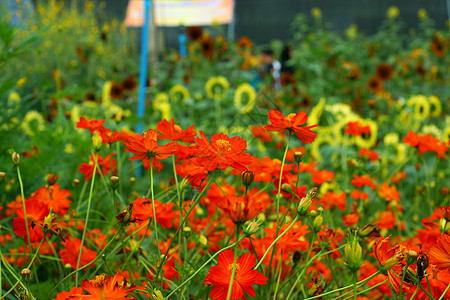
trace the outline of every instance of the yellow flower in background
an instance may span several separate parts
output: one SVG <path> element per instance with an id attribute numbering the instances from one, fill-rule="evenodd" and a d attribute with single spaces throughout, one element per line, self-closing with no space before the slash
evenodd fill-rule
<path id="1" fill-rule="evenodd" d="M 21 129 L 29 136 L 34 136 L 36 130 L 37 131 L 43 131 L 45 128 L 45 121 L 42 115 L 38 112 L 34 110 L 27 112 L 22 122 L 21 123 Z"/>
<path id="2" fill-rule="evenodd" d="M 359 147 L 364 148 L 362 147 L 369 149 L 375 146 L 377 139 L 378 127 L 377 122 L 374 121 L 370 119 L 362 119 L 361 122 L 363 126 L 369 126 L 370 130 L 370 134 L 367 138 L 367 136 L 359 136 L 355 137 L 355 142 Z"/>
<path id="3" fill-rule="evenodd" d="M 169 97 L 167 93 L 162 92 L 157 94 L 153 102 L 153 108 L 158 111 L 160 111 L 162 115 L 161 118 L 163 119 L 170 120 L 171 118 L 171 106 L 169 102 Z"/>
<path id="4" fill-rule="evenodd" d="M 212 77 L 206 82 L 205 87 L 206 92 L 208 97 L 217 101 L 225 99 L 227 95 L 227 92 L 229 88 L 229 83 L 227 79 L 225 77 L 221 76 L 216 76 L 218 77 Z"/>
<path id="5" fill-rule="evenodd" d="M 79 122 L 81 116 L 80 115 L 80 106 L 78 105 L 74 105 L 71 110 L 70 113 L 70 117 L 72 122 L 75 124 L 78 122 Z"/>
<path id="6" fill-rule="evenodd" d="M 17 92 L 13 91 L 11 91 L 8 96 L 8 98 L 7 103 L 9 107 L 14 106 L 13 108 L 16 109 L 18 109 L 21 101 L 21 97 L 20 96 Z"/>
<path id="7" fill-rule="evenodd" d="M 321 98 L 320 98 L 319 102 L 311 111 L 308 117 L 307 124 L 309 126 L 316 124 L 319 124 L 319 121 L 326 103 L 326 99 L 323 97 Z"/>
<path id="8" fill-rule="evenodd" d="M 396 146 L 397 153 L 396 157 L 396 161 L 397 163 L 401 163 L 406 161 L 408 157 L 408 147 L 406 144 L 402 143 L 401 143 L 397 145 Z"/>
<path id="9" fill-rule="evenodd" d="M 322 17 L 322 13 L 321 9 L 317 7 L 313 7 L 311 10 L 311 14 L 314 18 L 318 19 Z"/>
<path id="10" fill-rule="evenodd" d="M 186 100 L 190 98 L 190 94 L 187 88 L 180 84 L 176 84 L 178 85 L 174 85 L 169 91 L 170 99 L 175 103 L 185 103 Z"/>
<path id="11" fill-rule="evenodd" d="M 27 78 L 25 77 L 23 77 L 19 79 L 16 83 L 17 86 L 21 87 L 27 82 Z"/>
<path id="12" fill-rule="evenodd" d="M 170 103 L 163 103 L 159 105 L 159 110 L 161 113 L 161 118 L 163 119 L 170 120 L 172 117 L 171 111 L 171 107 Z"/>
<path id="13" fill-rule="evenodd" d="M 354 39 L 356 36 L 358 32 L 358 28 L 356 24 L 352 24 L 346 29 L 345 34 L 346 35 L 348 39 Z"/>
<path id="14" fill-rule="evenodd" d="M 441 138 L 442 134 L 442 132 L 437 126 L 433 124 L 431 124 L 423 126 L 421 131 L 425 134 L 429 133 L 434 136 L 440 138 Z"/>
<path id="15" fill-rule="evenodd" d="M 428 99 L 429 103 L 431 106 L 430 116 L 433 117 L 439 117 L 442 111 L 442 105 L 438 97 L 434 96 L 429 96 Z"/>
<path id="16" fill-rule="evenodd" d="M 247 113 L 251 112 L 255 104 L 256 100 L 256 92 L 254 88 L 249 84 L 247 83 L 242 83 L 244 84 L 239 85 L 235 92 L 234 97 L 234 103 L 237 108 L 240 108 L 240 113 L 246 114 Z M 242 107 L 240 106 L 242 106 L 242 102 L 248 102 Z"/>
<path id="17" fill-rule="evenodd" d="M 332 129 L 329 127 L 317 127 L 318 129 L 318 134 L 316 140 L 311 145 L 311 153 L 316 160 L 320 162 L 323 158 L 320 151 L 320 147 L 323 145 L 335 145 L 336 141 L 333 137 Z"/>
<path id="18" fill-rule="evenodd" d="M 105 114 L 107 118 L 112 118 L 113 116 L 116 121 L 120 121 L 125 117 L 127 117 L 131 115 L 131 111 L 130 110 L 126 110 L 121 107 L 120 106 L 115 104 L 112 104 L 108 106 L 106 111 Z"/>
<path id="19" fill-rule="evenodd" d="M 75 149 L 73 145 L 69 143 L 65 145 L 64 152 L 70 154 L 74 153 L 75 151 Z"/>
<path id="20" fill-rule="evenodd" d="M 389 133 L 385 135 L 383 140 L 385 145 L 397 145 L 399 142 L 399 137 L 397 133 Z"/>
<path id="21" fill-rule="evenodd" d="M 426 10 L 422 8 L 423 9 L 419 9 L 417 13 L 418 18 L 421 20 L 425 19 L 426 17 L 427 19 L 427 14 Z"/>
<path id="22" fill-rule="evenodd" d="M 413 107 L 414 111 L 414 118 L 418 120 L 423 120 L 429 117 L 430 113 L 430 104 L 426 96 L 422 95 L 416 95 L 407 100 L 407 104 L 409 107 Z"/>
<path id="23" fill-rule="evenodd" d="M 111 95 L 110 97 L 112 85 L 112 81 L 108 81 L 106 82 L 105 82 L 102 88 L 102 106 L 108 107 L 111 103 Z"/>
<path id="24" fill-rule="evenodd" d="M 442 134 L 442 140 L 445 141 L 450 141 L 450 126 L 448 125 L 447 127 L 443 129 Z"/>
<path id="25" fill-rule="evenodd" d="M 386 14 L 389 19 L 393 19 L 398 17 L 400 12 L 399 8 L 396 6 L 390 6 L 387 11 Z"/>

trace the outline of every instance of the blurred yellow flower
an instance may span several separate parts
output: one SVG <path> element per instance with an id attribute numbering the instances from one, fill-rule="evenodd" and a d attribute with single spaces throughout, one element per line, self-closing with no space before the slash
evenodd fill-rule
<path id="1" fill-rule="evenodd" d="M 399 8 L 396 6 L 390 6 L 387 11 L 386 14 L 388 18 L 393 19 L 398 17 L 400 12 Z"/>
<path id="2" fill-rule="evenodd" d="M 178 85 L 174 85 L 169 91 L 170 99 L 175 103 L 185 103 L 186 100 L 190 98 L 190 94 L 188 89 L 182 85 L 180 84 L 176 84 Z"/>
<path id="3" fill-rule="evenodd" d="M 383 142 L 384 140 L 384 144 L 389 145 L 397 145 L 399 142 L 399 137 L 397 133 L 387 133 L 384 137 Z"/>
<path id="4" fill-rule="evenodd" d="M 102 106 L 106 107 L 110 105 L 111 103 L 111 95 L 112 81 L 108 81 L 106 82 L 105 82 L 102 88 Z"/>
<path id="5" fill-rule="evenodd" d="M 70 143 L 69 143 L 65 145 L 64 152 L 70 154 L 74 153 L 75 149 L 73 145 Z"/>
<path id="6" fill-rule="evenodd" d="M 256 100 L 256 92 L 254 88 L 249 84 L 248 83 L 244 83 L 240 85 L 239 85 L 235 92 L 234 97 L 234 104 L 239 110 L 240 108 L 240 113 L 246 114 L 247 113 L 251 112 L 255 104 Z M 248 102 L 243 106 L 242 107 L 242 102 Z"/>
<path id="7" fill-rule="evenodd" d="M 311 111 L 308 117 L 307 124 L 307 125 L 311 126 L 312 125 L 319 124 L 319 121 L 326 103 L 326 99 L 323 97 L 321 98 L 320 98 L 319 102 Z"/>
<path id="8" fill-rule="evenodd" d="M 227 79 L 225 77 L 221 76 L 216 76 L 218 77 L 212 77 L 206 82 L 205 87 L 206 92 L 208 97 L 217 101 L 222 100 L 226 98 L 228 89 L 229 87 L 229 83 Z"/>
<path id="9" fill-rule="evenodd" d="M 427 19 L 427 14 L 426 10 L 422 8 L 423 9 L 419 9 L 417 13 L 418 18 L 421 20 L 425 19 L 426 17 Z"/>
<path id="10" fill-rule="evenodd" d="M 368 125 L 370 129 L 370 135 L 368 136 L 357 136 L 355 139 L 355 143 L 360 147 L 369 149 L 375 146 L 377 140 L 378 126 L 377 122 L 370 119 L 363 119 L 361 120 L 362 126 L 366 126 Z"/>
<path id="11" fill-rule="evenodd" d="M 442 109 L 442 105 L 438 97 L 434 96 L 429 96 L 428 99 L 429 103 L 431 107 L 430 116 L 433 117 L 438 117 L 441 115 Z"/>
<path id="12" fill-rule="evenodd" d="M 423 120 L 429 117 L 430 113 L 430 104 L 426 96 L 422 95 L 415 95 L 417 96 L 412 96 L 409 100 L 408 98 L 407 105 L 414 108 L 414 118 L 418 120 Z"/>
<path id="13" fill-rule="evenodd" d="M 34 136 L 36 130 L 37 131 L 43 131 L 45 128 L 45 121 L 42 115 L 38 112 L 34 110 L 27 112 L 24 118 L 21 123 L 21 128 L 24 132 L 26 134 L 29 136 Z"/>
<path id="14" fill-rule="evenodd" d="M 19 79 L 16 83 L 16 85 L 22 87 L 27 81 L 27 77 L 23 77 Z"/>
<path id="15" fill-rule="evenodd" d="M 322 13 L 321 9 L 317 7 L 313 7 L 311 10 L 311 15 L 315 18 L 317 19 L 322 17 Z"/>
<path id="16" fill-rule="evenodd" d="M 357 36 L 358 30 L 358 28 L 356 24 L 352 24 L 346 29 L 345 34 L 346 35 L 348 39 L 353 39 Z"/>

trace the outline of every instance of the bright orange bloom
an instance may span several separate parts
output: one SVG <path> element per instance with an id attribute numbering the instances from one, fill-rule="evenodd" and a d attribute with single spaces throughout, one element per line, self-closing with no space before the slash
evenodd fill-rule
<path id="1" fill-rule="evenodd" d="M 296 114 L 292 113 L 285 117 L 284 117 L 282 113 L 273 109 L 268 112 L 268 117 L 271 124 L 264 127 L 268 131 L 275 131 L 282 132 L 287 130 L 290 132 L 294 132 L 301 141 L 306 144 L 312 143 L 315 139 L 318 134 L 314 132 L 310 129 L 319 126 L 315 125 L 300 127 L 307 122 L 308 117 L 306 113 L 302 111 Z"/>
<path id="2" fill-rule="evenodd" d="M 383 183 L 378 185 L 378 192 L 381 197 L 387 201 L 400 201 L 400 194 L 395 186 L 389 187 L 390 186 L 386 183 Z"/>
<path id="3" fill-rule="evenodd" d="M 230 166 L 239 170 L 246 170 L 247 166 L 251 164 L 253 160 L 252 156 L 243 152 L 246 151 L 247 144 L 245 140 L 239 137 L 230 138 L 222 133 L 218 134 L 214 134 L 211 138 L 211 143 L 210 143 L 203 132 L 204 131 L 200 131 L 201 138 L 196 138 L 197 145 L 195 148 L 193 162 L 196 165 L 204 167 L 208 171 L 213 171 L 218 168 L 224 170 Z"/>
<path id="4" fill-rule="evenodd" d="M 353 226 L 358 224 L 359 220 L 359 215 L 355 213 L 351 213 L 349 214 L 344 216 L 342 219 L 345 226 Z"/>
<path id="5" fill-rule="evenodd" d="M 334 172 L 326 170 L 322 170 L 322 171 L 319 170 L 315 172 L 312 177 L 312 180 L 315 184 L 320 185 L 328 181 L 333 180 L 335 176 Z"/>
<path id="6" fill-rule="evenodd" d="M 255 139 L 256 138 L 260 139 L 261 142 L 272 142 L 273 140 L 271 135 L 261 126 L 253 126 L 251 127 L 252 135 Z"/>
<path id="7" fill-rule="evenodd" d="M 249 220 L 251 220 L 257 216 L 263 209 L 263 204 L 255 197 L 251 197 L 251 199 L 248 195 L 245 197 L 240 197 L 233 195 L 229 195 L 222 201 L 218 201 L 217 206 L 222 210 L 226 217 L 230 218 L 235 224 L 242 224 Z"/>
<path id="8" fill-rule="evenodd" d="M 322 204 L 323 208 L 327 210 L 327 209 L 335 207 L 338 207 L 340 210 L 345 211 L 346 209 L 346 196 L 345 192 L 327 192 L 322 195 L 322 196 L 319 201 L 320 204 Z"/>
<path id="9" fill-rule="evenodd" d="M 276 179 L 279 180 L 281 169 L 282 162 L 278 159 L 272 159 L 266 156 L 261 160 L 257 158 L 253 160 L 252 167 L 251 165 L 251 170 L 255 172 L 255 182 L 268 182 L 272 181 Z M 289 171 L 293 169 L 294 165 L 292 164 L 285 164 L 283 170 L 282 178 L 285 179 Z"/>
<path id="10" fill-rule="evenodd" d="M 173 141 L 177 141 L 190 143 L 194 143 L 196 134 L 196 132 L 194 129 L 194 125 L 190 126 L 188 129 L 184 130 L 178 125 L 174 124 L 174 119 L 171 119 L 170 123 L 164 119 L 159 122 L 155 129 L 162 134 L 158 134 L 158 138 L 163 139 L 168 139 Z"/>
<path id="11" fill-rule="evenodd" d="M 359 190 L 356 189 L 351 192 L 350 197 L 355 200 L 368 200 L 369 198 L 369 194 L 360 190 Z"/>
<path id="12" fill-rule="evenodd" d="M 63 300 L 76 299 L 76 298 L 84 295 L 83 290 L 81 287 L 74 287 L 68 292 L 62 292 L 57 294 L 56 296 L 56 300 Z"/>
<path id="13" fill-rule="evenodd" d="M 49 210 L 51 207 L 55 213 L 61 216 L 67 213 L 71 202 L 68 198 L 70 195 L 70 190 L 61 190 L 59 184 L 55 184 L 50 186 L 44 186 L 38 189 L 32 196 L 34 198 L 48 206 Z"/>
<path id="14" fill-rule="evenodd" d="M 155 199 L 155 208 L 156 220 L 158 224 L 165 228 L 171 228 L 173 225 L 173 221 L 175 214 L 173 210 L 174 204 L 170 203 L 164 204 Z M 144 197 L 142 198 L 139 197 L 133 202 L 134 206 L 132 217 L 141 221 L 137 223 L 148 221 L 146 220 L 154 218 L 153 209 L 152 200 Z"/>
<path id="15" fill-rule="evenodd" d="M 58 252 L 62 260 L 62 264 L 71 264 L 72 268 L 76 269 L 81 245 L 81 240 L 77 238 L 73 239 L 70 236 L 67 240 L 60 243 L 65 247 Z M 79 268 L 89 263 L 96 258 L 97 254 L 96 252 L 89 249 L 84 245 L 83 246 Z M 88 267 L 95 266 L 93 264 Z"/>
<path id="16" fill-rule="evenodd" d="M 431 248 L 429 253 L 430 263 L 435 264 L 437 268 L 441 270 L 450 269 L 450 235 L 446 234 L 439 236 L 437 240 L 437 245 L 432 247 Z"/>
<path id="17" fill-rule="evenodd" d="M 132 296 L 128 297 L 137 287 L 132 283 L 130 287 L 122 274 L 121 275 L 120 268 L 115 275 L 106 279 L 106 274 L 97 275 L 94 279 L 90 280 L 83 280 L 81 287 L 90 294 L 82 296 L 77 299 L 103 300 L 119 300 L 136 299 Z"/>
<path id="18" fill-rule="evenodd" d="M 104 119 L 100 120 L 93 119 L 89 120 L 83 117 L 81 117 L 79 122 L 76 123 L 76 127 L 79 128 L 89 129 L 91 133 L 93 133 L 97 130 L 103 127 L 103 125 L 105 122 L 105 120 Z"/>
<path id="19" fill-rule="evenodd" d="M 204 283 L 207 285 L 215 285 L 211 292 L 211 298 L 215 300 L 225 300 L 227 297 L 227 293 L 230 283 L 232 269 L 235 267 L 235 276 L 233 282 L 231 294 L 231 299 L 246 299 L 244 292 L 252 297 L 256 296 L 254 288 L 252 286 L 253 284 L 266 285 L 268 278 L 261 273 L 253 269 L 256 261 L 255 257 L 251 253 L 246 253 L 236 261 L 236 265 L 234 267 L 234 253 L 230 250 L 225 250 L 219 254 L 218 261 L 218 265 L 211 267 Z"/>
<path id="20" fill-rule="evenodd" d="M 383 211 L 380 215 L 379 220 L 377 224 L 378 224 L 379 229 L 391 229 L 395 227 L 395 222 L 396 220 L 392 212 L 387 211 Z"/>
<path id="21" fill-rule="evenodd" d="M 380 264 L 382 269 L 385 271 L 392 269 L 397 271 L 401 271 L 402 265 L 402 261 L 406 258 L 407 250 L 405 246 L 401 245 L 397 245 L 394 247 L 390 247 L 390 236 L 386 238 L 381 237 L 374 243 L 373 248 L 373 252 L 374 256 Z"/>
<path id="22" fill-rule="evenodd" d="M 428 133 L 425 135 L 421 133 L 416 134 L 412 131 L 409 131 L 403 139 L 403 141 L 413 147 L 417 147 L 419 155 L 425 152 L 435 152 L 440 160 L 446 157 L 446 153 L 448 149 L 447 143 L 445 141 L 441 141 L 437 138 L 433 137 L 432 135 Z"/>
<path id="23" fill-rule="evenodd" d="M 103 175 L 106 175 L 110 173 L 111 167 L 112 165 L 113 171 L 113 173 L 115 169 L 117 164 L 115 159 L 112 159 L 112 156 L 115 154 L 113 153 L 109 155 L 104 158 L 99 154 L 94 154 L 89 157 L 90 161 L 89 163 L 82 163 L 79 168 L 79 171 L 85 175 L 84 180 L 86 181 L 90 180 L 93 174 L 94 169 L 95 165 L 95 160 L 97 156 L 97 163 L 98 165 L 96 172 L 97 175 L 100 175 L 100 170 L 99 172 L 98 168 L 100 168 Z"/>
<path id="24" fill-rule="evenodd" d="M 401 179 L 405 179 L 406 177 L 406 173 L 403 169 L 402 171 L 399 171 L 395 173 L 394 174 L 391 178 L 390 181 L 395 184 L 397 185 L 399 184 Z"/>
<path id="25" fill-rule="evenodd" d="M 130 152 L 137 155 L 128 159 L 131 160 L 142 160 L 145 168 L 148 169 L 150 168 L 150 159 L 151 157 L 154 163 L 159 160 L 164 159 L 168 157 L 173 154 L 176 150 L 175 141 L 165 145 L 158 145 L 157 140 L 158 134 L 156 130 L 149 130 L 143 135 L 130 135 L 127 142 L 124 144 L 129 148 L 124 151 Z"/>
<path id="26" fill-rule="evenodd" d="M 361 136 L 362 134 L 369 135 L 370 135 L 370 128 L 368 125 L 364 126 L 359 122 L 357 121 L 353 122 L 349 122 L 346 124 L 345 133 L 355 136 Z"/>
<path id="27" fill-rule="evenodd" d="M 374 161 L 378 159 L 379 158 L 379 154 L 376 152 L 372 150 L 364 148 L 361 148 L 358 153 L 359 156 L 364 157 L 365 157 L 371 161 Z"/>
<path id="28" fill-rule="evenodd" d="M 42 227 L 44 219 L 49 213 L 50 211 L 47 205 L 46 205 L 35 198 L 30 199 L 25 201 L 27 216 L 27 223 L 31 242 L 41 241 L 43 234 Z M 13 228 L 15 233 L 19 236 L 24 237 L 24 240 L 27 241 L 27 235 L 25 219 L 23 207 L 22 206 L 16 210 L 17 217 L 13 221 Z"/>
<path id="29" fill-rule="evenodd" d="M 373 190 L 377 187 L 376 186 L 373 182 L 375 181 L 375 178 L 371 178 L 370 176 L 366 174 L 366 175 L 359 176 L 355 174 L 354 175 L 354 180 L 353 178 L 350 182 L 353 186 L 357 187 L 361 187 L 368 186 Z"/>

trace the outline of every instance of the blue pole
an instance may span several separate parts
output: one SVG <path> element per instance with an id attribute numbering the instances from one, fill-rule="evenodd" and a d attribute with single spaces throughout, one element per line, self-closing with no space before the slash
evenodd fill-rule
<path id="1" fill-rule="evenodd" d="M 148 49 L 149 27 L 150 16 L 150 12 L 151 0 L 144 0 L 145 11 L 144 20 L 144 25 L 142 31 L 141 41 L 140 64 L 139 84 L 138 101 L 137 115 L 139 119 L 136 129 L 138 133 L 142 133 L 143 127 L 142 123 L 144 114 L 145 104 L 145 91 L 146 85 L 147 73 L 148 55 L 147 57 Z"/>
<path id="2" fill-rule="evenodd" d="M 184 31 L 180 31 L 179 38 L 179 52 L 180 58 L 182 58 L 186 57 L 187 53 L 186 42 L 187 40 L 186 35 Z"/>
<path id="3" fill-rule="evenodd" d="M 147 74 L 148 56 L 147 57 L 148 49 L 149 28 L 150 14 L 151 0 L 144 0 L 145 13 L 144 18 L 144 25 L 142 29 L 141 42 L 140 65 L 139 83 L 138 100 L 137 115 L 139 119 L 139 122 L 136 127 L 137 133 L 142 133 L 143 129 L 143 119 L 145 107 L 145 94 Z M 142 173 L 142 167 L 138 167 L 136 170 L 139 177 Z"/>

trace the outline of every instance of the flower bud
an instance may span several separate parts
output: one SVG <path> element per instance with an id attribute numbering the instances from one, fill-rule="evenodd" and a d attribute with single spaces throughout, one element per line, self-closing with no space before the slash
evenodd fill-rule
<path id="1" fill-rule="evenodd" d="M 401 271 L 405 273 L 404 281 L 408 283 L 414 285 L 418 285 L 420 282 L 420 278 L 419 280 L 418 276 L 415 271 L 409 267 Z"/>
<path id="2" fill-rule="evenodd" d="M 12 155 L 12 159 L 14 166 L 19 166 L 20 164 L 20 156 L 17 152 L 13 152 Z"/>
<path id="3" fill-rule="evenodd" d="M 2 172 L 0 172 L 0 184 L 4 183 L 6 180 L 6 173 Z"/>
<path id="4" fill-rule="evenodd" d="M 80 183 L 79 179 L 75 178 L 73 181 L 73 185 L 75 186 L 78 186 Z"/>
<path id="5" fill-rule="evenodd" d="M 409 251 L 408 252 L 406 258 L 406 262 L 408 265 L 412 265 L 416 264 L 418 257 L 418 256 L 417 252 L 411 250 Z"/>
<path id="6" fill-rule="evenodd" d="M 184 226 L 183 231 L 182 233 L 183 237 L 187 238 L 191 236 L 192 232 L 192 231 L 190 227 L 185 227 Z"/>
<path id="7" fill-rule="evenodd" d="M 98 152 L 101 148 L 102 144 L 102 139 L 99 133 L 96 133 L 92 138 L 91 140 L 94 150 Z"/>
<path id="8" fill-rule="evenodd" d="M 249 186 L 253 183 L 255 177 L 255 173 L 253 171 L 249 170 L 246 170 L 241 173 L 241 178 L 244 185 L 248 187 Z"/>
<path id="9" fill-rule="evenodd" d="M 29 282 L 31 280 L 32 276 L 32 271 L 30 269 L 26 268 L 24 269 L 22 269 L 20 273 L 21 277 L 25 280 L 23 281 Z"/>
<path id="10" fill-rule="evenodd" d="M 58 176 L 54 174 L 49 174 L 47 178 L 47 184 L 50 186 L 55 184 L 58 178 Z"/>
<path id="11" fill-rule="evenodd" d="M 159 290 L 153 290 L 153 292 L 151 294 L 151 300 L 164 300 L 165 298 L 163 296 L 161 291 Z"/>
<path id="12" fill-rule="evenodd" d="M 316 232 L 320 231 L 321 227 L 323 223 L 323 217 L 321 215 L 317 215 L 314 220 L 313 225 L 314 229 Z"/>
<path id="13" fill-rule="evenodd" d="M 110 179 L 110 183 L 113 190 L 116 190 L 119 186 L 120 182 L 120 178 L 117 176 L 111 176 Z"/>
<path id="14" fill-rule="evenodd" d="M 344 249 L 345 256 L 347 261 L 347 265 L 349 269 L 353 272 L 355 272 L 359 270 L 361 266 L 362 260 L 362 248 L 359 243 L 358 238 L 353 238 L 349 241 L 348 241 Z"/>
<path id="15" fill-rule="evenodd" d="M 308 211 L 311 206 L 313 198 L 317 193 L 317 187 L 313 187 L 307 194 L 306 197 L 304 197 L 301 199 L 297 208 L 297 213 L 299 216 L 303 216 L 307 214 Z"/>
<path id="16" fill-rule="evenodd" d="M 201 234 L 199 238 L 199 242 L 202 246 L 206 247 L 208 242 L 206 237 L 202 234 L 202 236 Z"/>
<path id="17" fill-rule="evenodd" d="M 250 236 L 258 231 L 260 226 L 262 223 L 262 221 L 258 219 L 257 219 L 250 221 L 250 222 L 244 230 L 244 235 L 248 237 L 250 237 Z"/>
<path id="18" fill-rule="evenodd" d="M 406 247 L 399 245 L 399 247 L 396 253 L 391 257 L 385 261 L 385 264 L 380 267 L 380 269 L 384 275 L 388 270 L 389 270 L 398 265 L 406 258 L 406 252 L 407 254 Z"/>
<path id="19" fill-rule="evenodd" d="M 298 151 L 294 153 L 294 161 L 298 164 L 302 162 L 303 158 L 303 153 L 299 151 Z"/>
<path id="20" fill-rule="evenodd" d="M 371 224 L 367 224 L 369 225 L 365 225 L 359 234 L 360 239 L 361 238 L 364 238 L 370 236 L 375 237 L 379 237 L 380 235 L 377 225 Z"/>
<path id="21" fill-rule="evenodd" d="M 283 183 L 281 187 L 281 190 L 286 193 L 292 193 L 293 191 L 293 190 L 291 185 L 287 183 Z"/>
<path id="22" fill-rule="evenodd" d="M 132 186 L 133 185 L 136 183 L 136 178 L 135 177 L 131 177 L 129 180 L 129 182 Z"/>

